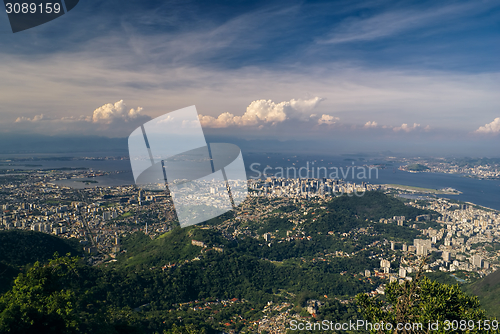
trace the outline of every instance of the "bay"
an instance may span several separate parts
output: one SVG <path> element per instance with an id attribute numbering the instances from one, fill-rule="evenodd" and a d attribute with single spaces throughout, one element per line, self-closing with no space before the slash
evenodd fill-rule
<path id="1" fill-rule="evenodd" d="M 500 180 L 483 180 L 465 177 L 461 175 L 429 172 L 414 173 L 398 170 L 399 164 L 391 163 L 382 169 L 378 169 L 378 175 L 372 174 L 371 179 L 364 179 L 352 178 L 352 173 L 344 173 L 345 179 L 351 182 L 360 183 L 364 181 L 373 184 L 396 184 L 426 188 L 439 189 L 451 187 L 461 192 L 461 195 L 437 195 L 439 196 L 473 203 L 500 211 Z M 333 167 L 344 168 L 365 168 L 370 165 L 387 163 L 384 159 L 337 156 L 310 156 L 306 155 L 296 156 L 263 153 L 265 154 L 253 154 L 245 155 L 245 162 L 248 178 L 256 178 L 255 170 L 262 172 L 261 178 L 265 178 L 275 173 L 277 167 L 310 170 L 325 167 L 329 168 Z M 93 187 L 97 186 L 106 187 L 129 185 L 134 184 L 129 160 L 79 160 L 63 161 L 45 160 L 41 159 L 36 161 L 24 162 L 13 162 L 13 164 L 41 165 L 24 167 L 16 166 L 0 166 L 0 169 L 30 169 L 37 170 L 41 169 L 71 167 L 76 168 L 83 167 L 97 171 L 120 172 L 101 177 L 87 179 L 98 183 L 85 184 L 81 179 L 57 180 L 58 184 L 75 188 Z M 263 174 L 265 167 L 270 167 L 268 175 Z M 341 179 L 343 174 L 339 173 Z"/>

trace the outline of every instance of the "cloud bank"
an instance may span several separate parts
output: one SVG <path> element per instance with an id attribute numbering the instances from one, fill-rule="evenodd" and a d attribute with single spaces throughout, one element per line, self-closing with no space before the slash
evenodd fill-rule
<path id="1" fill-rule="evenodd" d="M 413 124 L 413 126 L 409 126 L 407 123 L 403 123 L 402 125 L 398 127 L 395 127 L 392 129 L 396 132 L 402 131 L 409 132 L 416 130 L 421 128 L 421 125 L 416 123 Z"/>
<path id="2" fill-rule="evenodd" d="M 137 119 L 138 117 L 143 116 L 141 113 L 143 108 L 139 107 L 135 109 L 131 109 L 127 112 L 127 107 L 124 101 L 121 100 L 113 104 L 109 103 L 104 105 L 98 108 L 93 112 L 92 121 L 95 123 L 102 123 L 109 124 L 117 120 L 121 120 L 127 122 L 131 120 Z"/>
<path id="3" fill-rule="evenodd" d="M 492 122 L 478 128 L 475 132 L 478 133 L 499 133 L 500 131 L 500 117 L 496 117 Z"/>
<path id="4" fill-rule="evenodd" d="M 374 121 L 369 121 L 365 123 L 364 128 L 376 128 L 378 125 L 378 123 Z"/>
<path id="5" fill-rule="evenodd" d="M 58 118 L 52 118 L 42 114 L 36 115 L 32 117 L 20 116 L 15 121 L 20 127 L 26 130 L 35 132 L 40 131 L 47 133 L 57 134 L 66 133 L 66 134 L 83 133 L 96 135 L 127 136 L 131 131 L 145 122 L 149 121 L 151 117 L 142 113 L 143 109 L 140 107 L 128 109 L 126 104 L 122 99 L 114 103 L 107 103 L 98 108 L 93 111 L 92 116 L 87 116 L 83 115 Z"/>
<path id="6" fill-rule="evenodd" d="M 217 128 L 253 126 L 257 126 L 266 124 L 270 124 L 274 125 L 289 120 L 307 121 L 317 115 L 309 113 L 324 99 L 315 96 L 314 98 L 305 100 L 301 99 L 287 101 L 276 103 L 271 100 L 258 100 L 251 102 L 242 116 L 235 116 L 234 114 L 227 112 L 221 114 L 216 118 L 212 116 L 202 115 L 199 116 L 202 125 L 206 127 Z"/>
<path id="7" fill-rule="evenodd" d="M 39 114 L 41 115 L 36 115 L 32 118 L 30 118 L 23 116 L 17 118 L 15 122 L 17 123 L 26 122 L 36 122 L 44 120 L 47 120 L 47 117 L 43 114 Z"/>
<path id="8" fill-rule="evenodd" d="M 338 120 L 341 120 L 337 117 L 336 117 L 329 115 L 323 114 L 321 118 L 318 120 L 318 124 L 320 125 L 322 124 L 331 125 L 335 124 Z"/>

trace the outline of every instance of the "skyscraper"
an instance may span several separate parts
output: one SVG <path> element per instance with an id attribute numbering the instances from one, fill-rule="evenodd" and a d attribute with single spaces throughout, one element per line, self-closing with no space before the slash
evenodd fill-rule
<path id="1" fill-rule="evenodd" d="M 481 256 L 477 255 L 473 255 L 471 261 L 473 266 L 478 267 L 476 268 L 481 268 L 482 266 L 482 260 Z"/>

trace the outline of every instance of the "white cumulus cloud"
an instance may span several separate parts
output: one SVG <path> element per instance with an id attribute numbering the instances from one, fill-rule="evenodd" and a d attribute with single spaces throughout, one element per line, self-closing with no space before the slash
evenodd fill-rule
<path id="1" fill-rule="evenodd" d="M 500 131 L 500 117 L 496 117 L 492 122 L 478 128 L 475 132 L 478 133 L 499 133 Z"/>
<path id="2" fill-rule="evenodd" d="M 150 120 L 151 117 L 142 113 L 143 108 L 128 109 L 124 101 L 121 100 L 117 102 L 105 104 L 93 111 L 92 115 L 68 116 L 57 118 L 48 117 L 44 114 L 36 115 L 32 117 L 21 116 L 17 118 L 15 122 L 18 130 L 27 131 L 34 133 L 38 132 L 60 134 L 69 134 L 80 133 L 113 136 L 123 136 L 127 135 L 138 126 Z"/>
<path id="3" fill-rule="evenodd" d="M 113 104 L 109 103 L 104 105 L 98 108 L 93 112 L 92 121 L 95 123 L 102 123 L 109 124 L 116 120 L 122 120 L 126 122 L 137 118 L 142 115 L 143 108 L 139 107 L 136 109 L 131 109 L 127 111 L 127 107 L 124 101 L 121 100 Z"/>
<path id="4" fill-rule="evenodd" d="M 332 125 L 336 123 L 339 119 L 340 118 L 329 115 L 323 114 L 321 118 L 319 119 L 318 120 L 318 124 L 321 125 L 321 124 Z"/>
<path id="5" fill-rule="evenodd" d="M 17 123 L 24 122 L 38 122 L 44 120 L 48 120 L 48 118 L 43 114 L 39 114 L 41 115 L 36 115 L 32 118 L 27 117 L 23 116 L 17 118 L 15 122 Z"/>
<path id="6" fill-rule="evenodd" d="M 378 125 L 378 123 L 374 121 L 369 121 L 365 123 L 364 128 L 376 128 Z"/>
<path id="7" fill-rule="evenodd" d="M 413 126 L 409 126 L 408 124 L 404 123 L 402 125 L 398 127 L 394 127 L 393 130 L 396 132 L 403 131 L 407 132 L 411 132 L 412 131 L 420 128 L 421 126 L 420 124 L 414 123 Z"/>
<path id="8" fill-rule="evenodd" d="M 274 124 L 280 123 L 292 119 L 306 121 L 310 118 L 309 112 L 315 108 L 323 99 L 315 96 L 314 98 L 305 100 L 300 99 L 287 101 L 276 103 L 271 100 L 258 100 L 251 102 L 242 116 L 235 116 L 234 114 L 227 112 L 221 114 L 216 118 L 212 116 L 202 115 L 198 116 L 203 126 L 215 128 L 223 128 L 233 126 L 257 126 L 269 123 Z"/>

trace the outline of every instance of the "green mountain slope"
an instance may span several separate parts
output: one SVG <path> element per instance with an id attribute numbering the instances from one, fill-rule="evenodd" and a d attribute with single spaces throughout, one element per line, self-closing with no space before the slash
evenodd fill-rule
<path id="1" fill-rule="evenodd" d="M 76 241 L 72 241 L 44 233 L 39 232 L 15 230 L 8 231 L 0 231 L 0 293 L 9 288 L 11 281 L 20 271 L 20 267 L 35 263 L 36 261 L 45 262 L 52 258 L 55 252 L 61 255 L 69 253 L 74 256 L 80 254 L 81 250 L 79 245 Z"/>
<path id="2" fill-rule="evenodd" d="M 127 252 L 119 256 L 120 264 L 125 267 L 150 268 L 148 267 L 165 265 L 171 262 L 176 262 L 190 260 L 199 255 L 202 248 L 197 246 L 192 245 L 191 240 L 196 240 L 204 242 L 210 245 L 220 245 L 229 243 L 219 232 L 212 230 L 205 230 L 194 226 L 182 229 L 178 227 L 166 233 L 153 241 L 147 236 L 142 233 L 136 233 L 124 239 L 122 243 L 122 248 L 126 249 Z"/>
<path id="3" fill-rule="evenodd" d="M 436 213 L 430 211 L 418 209 L 404 204 L 401 200 L 394 197 L 386 195 L 380 192 L 373 191 L 364 193 L 364 195 L 359 197 L 355 196 L 342 196 L 335 199 L 329 203 L 329 208 L 333 210 L 338 211 L 351 216 L 357 216 L 361 219 L 367 219 L 378 220 L 382 218 L 391 218 L 394 216 L 404 216 L 408 219 L 415 219 L 416 216 L 425 213 Z"/>
<path id="4" fill-rule="evenodd" d="M 500 271 L 497 271 L 481 279 L 466 287 L 465 288 L 466 291 L 479 297 L 482 306 L 490 315 L 495 317 L 500 318 Z"/>
<path id="5" fill-rule="evenodd" d="M 234 238 L 225 236 L 221 230 L 213 228 L 213 223 L 174 229 L 154 240 L 141 233 L 136 233 L 121 240 L 123 251 L 114 265 L 118 270 L 135 271 L 162 269 L 174 286 L 163 293 L 164 298 L 172 302 L 200 299 L 210 297 L 225 298 L 236 297 L 261 302 L 277 291 L 282 290 L 297 294 L 304 290 L 315 291 L 315 295 L 351 296 L 355 293 L 372 291 L 381 281 L 374 278 L 370 281 L 358 273 L 379 266 L 379 261 L 372 251 L 363 250 L 366 245 L 382 239 L 410 241 L 419 233 L 411 228 L 369 221 L 384 217 L 389 218 L 395 215 L 404 215 L 410 219 L 425 212 L 406 205 L 400 200 L 379 192 L 367 193 L 362 197 L 340 197 L 328 203 L 326 207 L 312 205 L 308 214 L 303 215 L 303 221 L 295 225 L 285 217 L 280 217 L 281 212 L 286 212 L 289 206 L 258 221 L 247 221 L 243 223 L 234 218 L 231 229 L 240 229 L 253 233 L 254 237 L 243 235 Z M 289 241 L 282 238 L 269 243 L 258 237 L 264 232 L 286 231 L 297 228 Z M 368 232 L 355 238 L 347 238 L 342 234 L 356 228 L 366 228 Z M 205 247 L 193 245 L 193 240 L 203 242 Z M 339 253 L 347 255 L 334 255 Z"/>
<path id="6" fill-rule="evenodd" d="M 364 245 L 382 237 L 399 241 L 411 242 L 419 234 L 416 230 L 405 226 L 401 227 L 394 224 L 381 224 L 377 222 L 381 218 L 391 218 L 395 216 L 405 216 L 409 219 L 414 219 L 418 215 L 432 212 L 418 209 L 406 205 L 400 200 L 379 192 L 367 192 L 363 197 L 351 196 L 342 196 L 328 203 L 326 208 L 312 208 L 314 212 L 304 216 L 305 221 L 296 227 L 311 237 L 306 240 L 302 238 L 296 238 L 288 242 L 274 243 L 272 247 L 262 247 L 265 243 L 254 238 L 239 238 L 235 240 L 227 240 L 219 230 L 204 228 L 200 225 L 183 228 L 177 228 L 153 240 L 141 233 L 133 234 L 122 241 L 122 248 L 127 251 L 118 257 L 120 266 L 125 267 L 147 268 L 167 265 L 171 263 L 190 260 L 202 254 L 205 249 L 191 244 L 193 240 L 204 242 L 209 250 L 212 246 L 223 247 L 226 254 L 248 255 L 275 261 L 280 261 L 307 256 L 313 257 L 326 253 L 338 251 L 351 252 L 360 250 Z M 262 220 L 246 223 L 243 227 L 236 223 L 233 228 L 243 228 L 260 235 L 266 232 L 281 231 L 277 234 L 283 235 L 294 228 L 294 224 L 286 217 L 272 216 Z M 373 231 L 370 236 L 366 235 L 362 240 L 356 241 L 343 238 L 338 234 L 365 227 L 370 227 Z M 204 226 L 214 226 L 212 221 Z M 327 235 L 333 231 L 336 235 Z M 373 220 L 377 223 L 366 221 Z"/>

